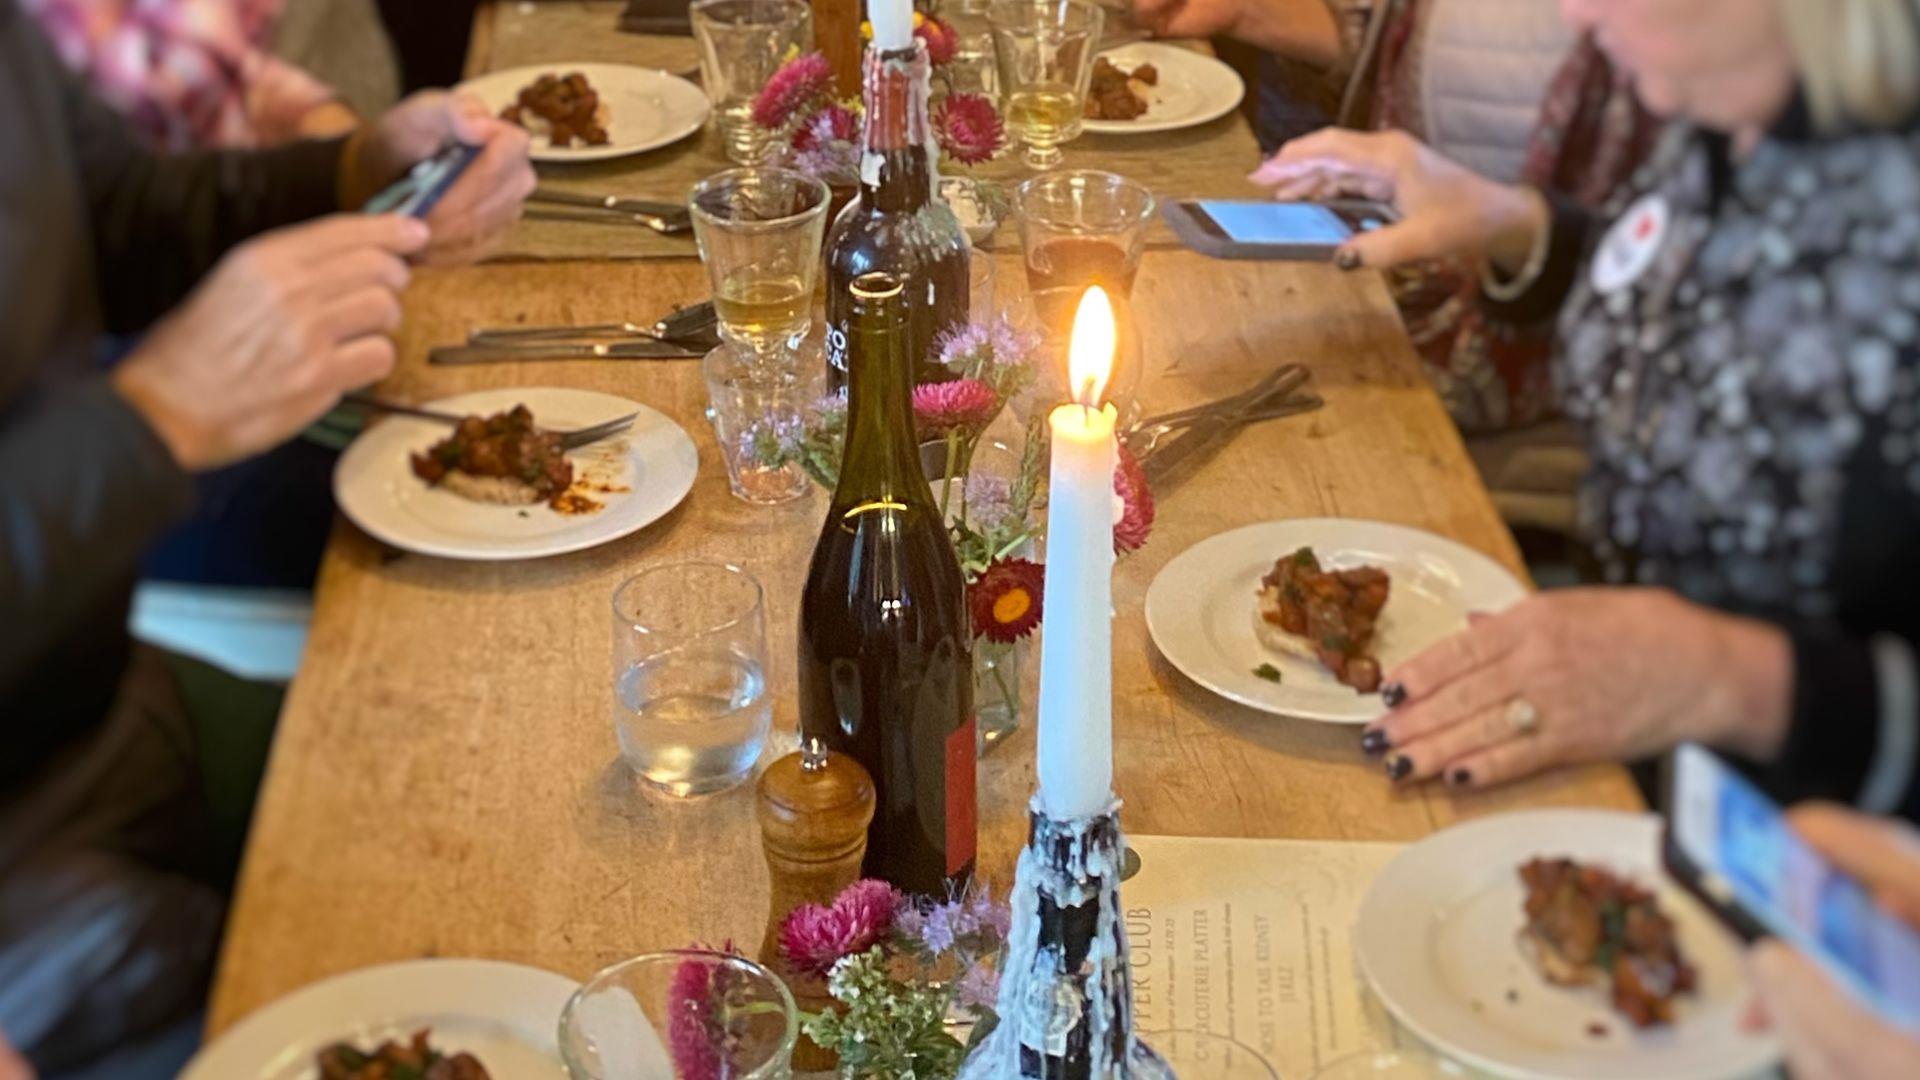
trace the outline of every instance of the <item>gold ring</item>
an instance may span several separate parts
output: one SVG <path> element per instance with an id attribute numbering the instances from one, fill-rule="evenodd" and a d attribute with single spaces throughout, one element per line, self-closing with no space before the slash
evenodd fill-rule
<path id="1" fill-rule="evenodd" d="M 1516 697 L 1510 701 L 1506 707 L 1504 715 L 1507 722 L 1514 731 L 1525 734 L 1535 731 L 1540 724 L 1540 714 L 1538 709 L 1530 702 L 1523 698 Z"/>

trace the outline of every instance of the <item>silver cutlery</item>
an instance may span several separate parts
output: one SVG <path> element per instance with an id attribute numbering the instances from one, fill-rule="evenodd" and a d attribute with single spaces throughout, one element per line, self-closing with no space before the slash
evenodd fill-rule
<path id="1" fill-rule="evenodd" d="M 592 195 L 542 187 L 538 187 L 527 201 L 553 203 L 611 211 L 641 214 L 663 217 L 690 216 L 690 212 L 684 203 L 642 199 L 612 195 Z"/>
<path id="2" fill-rule="evenodd" d="M 1264 394 L 1210 417 L 1214 422 L 1203 425 L 1196 421 L 1187 432 L 1162 449 L 1155 447 L 1141 458 L 1142 466 L 1156 490 L 1164 485 L 1167 478 L 1184 462 L 1205 451 L 1218 446 L 1249 424 L 1298 414 L 1320 408 L 1325 403 L 1315 394 L 1293 394 L 1307 377 L 1303 369 L 1278 380 Z"/>
<path id="3" fill-rule="evenodd" d="M 527 341 L 523 343 L 440 346 L 429 351 L 428 362 L 435 365 L 454 365 L 488 363 L 563 360 L 675 360 L 698 359 L 704 355 L 703 351 L 653 339 L 643 339 L 634 341 L 614 342 Z"/>
<path id="4" fill-rule="evenodd" d="M 467 418 L 463 415 L 395 402 L 360 393 L 345 395 L 346 402 L 369 410 L 434 421 L 456 428 Z M 560 436 L 562 450 L 572 450 L 613 436 L 629 428 L 640 414 L 635 412 L 583 428 L 552 433 Z"/>
<path id="5" fill-rule="evenodd" d="M 1119 437 L 1129 443 L 1158 429 L 1162 434 L 1174 427 L 1187 426 L 1200 419 L 1215 416 L 1229 415 L 1237 410 L 1269 400 L 1276 400 L 1304 383 L 1308 373 L 1302 365 L 1290 363 L 1278 366 L 1247 389 L 1190 407 L 1146 417 L 1136 421 Z"/>
<path id="6" fill-rule="evenodd" d="M 692 226 L 690 217 L 674 218 L 651 214 L 584 209 L 552 208 L 530 205 L 524 210 L 523 217 L 529 220 L 557 221 L 611 225 L 632 225 L 645 227 L 660 233 L 670 235 L 690 231 Z"/>

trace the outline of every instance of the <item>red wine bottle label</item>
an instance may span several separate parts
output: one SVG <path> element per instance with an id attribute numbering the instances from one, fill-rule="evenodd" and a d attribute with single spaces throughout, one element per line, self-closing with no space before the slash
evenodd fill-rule
<path id="1" fill-rule="evenodd" d="M 946 775 L 946 872 L 949 877 L 958 875 L 975 858 L 977 842 L 976 737 L 976 718 L 971 717 L 948 736 L 945 749 Z"/>

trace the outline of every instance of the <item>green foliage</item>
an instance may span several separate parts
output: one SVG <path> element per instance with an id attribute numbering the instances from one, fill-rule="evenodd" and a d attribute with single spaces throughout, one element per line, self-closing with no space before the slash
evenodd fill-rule
<path id="1" fill-rule="evenodd" d="M 891 975 L 885 950 L 878 947 L 838 962 L 829 979 L 830 993 L 847 1008 L 844 1013 L 826 1012 L 808 1018 L 805 1027 L 810 1039 L 839 1053 L 843 1073 L 858 1077 L 889 1078 L 893 1080 L 948 1080 L 956 1074 L 967 1049 L 945 1028 L 951 993 L 944 987 L 896 980 Z"/>

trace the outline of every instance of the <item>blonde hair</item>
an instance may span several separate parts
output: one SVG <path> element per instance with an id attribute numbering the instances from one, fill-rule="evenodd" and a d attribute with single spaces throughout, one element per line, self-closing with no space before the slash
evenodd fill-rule
<path id="1" fill-rule="evenodd" d="M 1821 132 L 1835 133 L 1852 128 L 1890 128 L 1904 124 L 1920 105 L 1920 6 L 1920 0 L 1779 0 L 1782 23 L 1799 67 L 1800 77 L 1814 122 Z"/>

